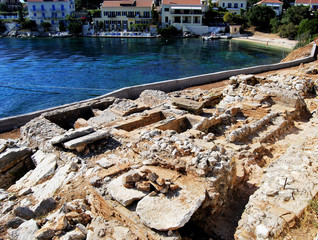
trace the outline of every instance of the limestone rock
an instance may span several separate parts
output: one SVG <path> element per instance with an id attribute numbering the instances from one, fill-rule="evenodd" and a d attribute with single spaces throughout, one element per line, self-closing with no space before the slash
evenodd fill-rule
<path id="1" fill-rule="evenodd" d="M 52 145 L 53 145 L 64 142 L 68 141 L 75 138 L 81 137 L 83 136 L 91 133 L 95 131 L 94 130 L 92 127 L 83 127 L 85 128 L 80 128 L 76 130 L 72 130 L 67 132 L 62 135 L 57 136 L 51 139 L 50 141 Z"/>
<path id="2" fill-rule="evenodd" d="M 46 214 L 55 209 L 57 202 L 52 198 L 48 198 L 43 200 L 42 200 L 35 209 L 35 211 L 34 212 L 37 217 L 42 216 Z"/>
<path id="3" fill-rule="evenodd" d="M 104 168 L 108 168 L 114 165 L 115 163 L 112 161 L 108 159 L 104 158 L 101 159 L 95 162 L 98 164 L 102 167 Z"/>
<path id="4" fill-rule="evenodd" d="M 53 175 L 55 171 L 57 163 L 57 156 L 53 154 L 47 154 L 39 163 L 35 169 L 31 171 L 19 180 L 17 181 L 15 185 L 10 188 L 10 189 L 14 191 L 18 190 L 22 188 L 28 188 L 33 186 L 44 181 Z"/>
<path id="5" fill-rule="evenodd" d="M 123 178 L 136 172 L 135 170 L 132 170 L 128 172 L 113 180 L 108 184 L 107 188 L 109 193 L 112 197 L 123 205 L 126 206 L 130 205 L 131 203 L 144 197 L 148 194 L 144 192 L 136 189 L 131 188 L 127 188 L 123 186 Z"/>
<path id="6" fill-rule="evenodd" d="M 6 225 L 8 228 L 14 228 L 14 229 L 19 227 L 24 221 L 23 219 L 19 217 L 15 217 L 15 218 L 9 220 Z"/>
<path id="7" fill-rule="evenodd" d="M 108 131 L 103 130 L 99 130 L 97 131 L 84 136 L 74 139 L 64 143 L 64 147 L 72 150 L 80 147 L 86 146 L 86 145 L 102 139 L 108 138 L 110 136 Z"/>
<path id="8" fill-rule="evenodd" d="M 34 239 L 35 235 L 39 228 L 38 227 L 35 220 L 32 219 L 23 223 L 16 229 L 9 229 L 8 232 L 9 238 L 13 240 L 21 240 L 30 239 Z"/>
<path id="9" fill-rule="evenodd" d="M 37 231 L 35 235 L 35 239 L 40 240 L 48 240 L 52 239 L 55 235 L 55 232 L 51 229 L 50 229 L 44 228 L 46 229 L 41 229 Z"/>
<path id="10" fill-rule="evenodd" d="M 32 153 L 31 149 L 27 147 L 21 147 L 19 148 L 14 148 L 8 149 L 4 152 L 0 154 L 0 173 L 7 171 L 7 170 L 15 165 L 21 161 Z"/>
<path id="11" fill-rule="evenodd" d="M 175 230 L 184 226 L 188 222 L 195 211 L 200 207 L 202 203 L 205 199 L 205 191 L 202 191 L 201 194 L 190 192 L 182 188 L 177 194 L 171 195 L 166 196 L 162 194 L 155 196 L 147 196 L 138 202 L 137 206 L 136 211 L 139 216 L 144 224 L 151 228 L 161 231 Z"/>
<path id="12" fill-rule="evenodd" d="M 28 220 L 35 217 L 35 216 L 34 212 L 27 207 L 18 207 L 14 209 L 14 213 L 15 215 L 24 219 L 27 219 Z"/>
<path id="13" fill-rule="evenodd" d="M 76 228 L 75 229 L 67 233 L 59 239 L 64 240 L 82 240 L 86 239 L 86 236 L 80 229 Z"/>

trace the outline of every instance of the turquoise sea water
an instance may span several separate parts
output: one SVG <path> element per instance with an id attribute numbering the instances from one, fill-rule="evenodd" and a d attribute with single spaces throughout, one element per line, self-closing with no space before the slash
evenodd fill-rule
<path id="1" fill-rule="evenodd" d="M 230 40 L 219 40 L 203 42 L 199 39 L 138 39 L 90 38 L 42 39 L 29 39 L 1 38 L 0 43 L 0 118 L 21 114 L 81 100 L 104 94 L 123 87 L 214 72 L 251 66 L 278 62 L 288 54 L 287 50 L 269 48 L 262 46 Z"/>

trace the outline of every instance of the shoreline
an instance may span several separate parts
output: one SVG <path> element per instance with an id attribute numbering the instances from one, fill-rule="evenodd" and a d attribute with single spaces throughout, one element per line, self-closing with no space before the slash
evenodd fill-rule
<path id="1" fill-rule="evenodd" d="M 249 37 L 233 37 L 232 40 L 242 41 L 246 42 L 257 43 L 264 45 L 275 47 L 279 47 L 284 48 L 291 50 L 293 50 L 298 42 L 299 41 L 294 40 L 290 40 L 282 38 L 274 38 L 255 36 L 256 35 Z"/>

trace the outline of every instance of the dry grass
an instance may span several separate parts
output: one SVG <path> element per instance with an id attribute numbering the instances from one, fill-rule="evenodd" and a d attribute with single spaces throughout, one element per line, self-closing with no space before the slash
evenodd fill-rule
<path id="1" fill-rule="evenodd" d="M 274 239 L 287 240 L 298 240 L 310 239 L 315 240 L 318 235 L 318 195 L 316 195 L 316 197 L 311 200 L 308 206 L 305 210 L 300 219 L 298 219 L 297 224 L 292 228 L 285 229 L 285 230 L 279 237 Z"/>

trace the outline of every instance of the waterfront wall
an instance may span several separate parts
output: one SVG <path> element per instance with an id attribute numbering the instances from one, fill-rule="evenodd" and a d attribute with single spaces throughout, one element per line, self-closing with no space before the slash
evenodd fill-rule
<path id="1" fill-rule="evenodd" d="M 134 99 L 138 98 L 141 92 L 148 89 L 165 91 L 166 92 L 181 90 L 185 88 L 207 84 L 227 79 L 232 76 L 243 74 L 254 74 L 297 66 L 302 63 L 307 63 L 316 60 L 318 51 L 316 43 L 314 43 L 310 56 L 300 59 L 288 62 L 264 65 L 257 66 L 246 68 L 230 70 L 207 74 L 165 81 L 123 88 L 101 96 L 94 98 L 78 102 L 38 111 L 26 114 L 10 117 L 0 119 L 0 133 L 3 132 L 10 131 L 23 125 L 34 118 L 44 113 L 68 107 L 76 106 L 82 104 L 89 104 L 91 102 L 108 97 L 112 97 Z"/>

